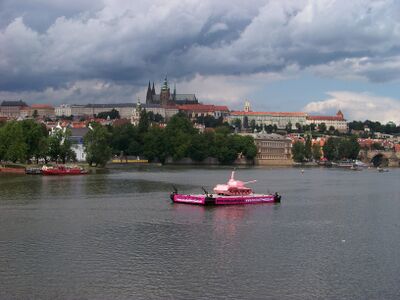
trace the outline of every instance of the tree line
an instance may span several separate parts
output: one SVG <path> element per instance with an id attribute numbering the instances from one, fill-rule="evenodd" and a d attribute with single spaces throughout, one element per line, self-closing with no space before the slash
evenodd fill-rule
<path id="1" fill-rule="evenodd" d="M 139 124 L 135 126 L 129 123 L 118 126 L 113 126 L 103 127 L 97 124 L 94 128 L 85 138 L 85 146 L 87 153 L 89 163 L 98 164 L 103 164 L 109 159 L 111 155 L 118 156 L 124 155 L 141 156 L 146 158 L 150 161 L 164 163 L 169 156 L 175 161 L 188 157 L 197 162 L 201 162 L 208 157 L 213 157 L 218 159 L 221 164 L 232 164 L 240 154 L 249 159 L 255 158 L 257 151 L 253 138 L 249 136 L 241 136 L 236 134 L 232 134 L 232 129 L 227 126 L 216 127 L 214 131 L 207 131 L 203 133 L 196 129 L 191 121 L 182 113 L 178 113 L 172 117 L 164 128 L 154 124 L 146 111 L 142 110 L 140 114 L 140 119 Z"/>
<path id="2" fill-rule="evenodd" d="M 359 156 L 360 147 L 356 136 L 344 137 L 330 137 L 323 146 L 322 149 L 319 144 L 312 145 L 311 138 L 308 135 L 304 143 L 300 141 L 296 141 L 293 145 L 292 150 L 292 156 L 294 161 L 299 162 L 309 161 L 313 160 L 318 160 L 323 156 L 330 161 L 337 161 L 343 159 L 355 159 Z"/>
<path id="3" fill-rule="evenodd" d="M 75 152 L 71 150 L 70 130 L 57 130 L 54 134 L 50 135 L 45 125 L 37 123 L 33 120 L 25 120 L 21 121 L 12 121 L 2 124 L 0 128 L 0 160 L 5 161 L 27 163 L 25 162 L 35 161 L 39 164 L 39 160 L 46 162 L 50 160 L 64 163 L 75 159 Z"/>
<path id="4" fill-rule="evenodd" d="M 140 120 L 137 126 L 128 123 L 117 126 L 103 126 L 94 122 L 89 125 L 90 129 L 84 138 L 84 145 L 87 161 L 90 165 L 105 165 L 112 156 L 125 156 L 129 155 L 145 157 L 150 161 L 165 162 L 168 157 L 177 160 L 188 157 L 197 162 L 201 161 L 208 157 L 217 158 L 221 164 L 232 164 L 239 155 L 251 159 L 257 154 L 257 150 L 253 138 L 249 136 L 242 136 L 232 133 L 232 128 L 228 126 L 218 126 L 213 131 L 199 132 L 185 114 L 179 113 L 171 118 L 165 128 L 158 125 L 159 117 L 142 109 L 140 113 Z M 72 149 L 71 132 L 68 128 L 52 130 L 51 135 L 45 125 L 38 123 L 33 120 L 24 120 L 22 121 L 12 121 L 0 124 L 0 160 L 5 161 L 25 163 L 30 162 L 42 162 L 46 163 L 50 161 L 64 163 L 76 160 L 75 153 Z"/>
<path id="5" fill-rule="evenodd" d="M 353 130 L 364 131 L 365 128 L 369 128 L 369 130 L 373 133 L 378 132 L 388 134 L 399 134 L 400 132 L 400 126 L 398 126 L 393 122 L 389 122 L 385 124 L 381 124 L 381 123 L 377 121 L 373 121 L 367 120 L 363 122 L 361 121 L 353 121 L 348 123 L 349 129 L 349 130 Z"/>

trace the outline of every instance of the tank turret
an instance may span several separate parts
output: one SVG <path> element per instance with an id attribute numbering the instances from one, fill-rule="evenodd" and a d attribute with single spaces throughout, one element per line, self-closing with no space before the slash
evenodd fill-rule
<path id="1" fill-rule="evenodd" d="M 248 195 L 253 193 L 251 192 L 253 192 L 251 188 L 244 186 L 247 184 L 253 183 L 257 181 L 255 180 L 245 182 L 238 180 L 237 181 L 234 177 L 235 171 L 232 171 L 231 177 L 230 178 L 226 184 L 218 184 L 213 188 L 214 192 L 219 195 Z"/>

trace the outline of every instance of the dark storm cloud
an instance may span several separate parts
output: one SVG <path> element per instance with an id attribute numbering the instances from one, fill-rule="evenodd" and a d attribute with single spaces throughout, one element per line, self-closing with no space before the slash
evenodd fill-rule
<path id="1" fill-rule="evenodd" d="M 23 16 L 24 18 L 24 22 L 31 28 L 40 32 L 44 32 L 49 26 L 51 26 L 58 17 L 64 16 L 69 18 L 81 14 L 91 14 L 102 7 L 102 2 L 95 0 L 88 0 L 84 1 L 72 0 L 67 1 L 63 0 L 44 1 L 40 0 L 0 0 L 0 28 L 4 28 L 16 18 Z"/>
<path id="2" fill-rule="evenodd" d="M 43 90 L 47 88 L 63 88 L 75 82 L 97 80 L 123 85 L 132 84 L 140 87 L 149 79 L 168 73 L 170 77 L 181 79 L 200 75 L 232 75 L 268 72 L 279 72 L 293 66 L 300 69 L 312 69 L 332 77 L 345 73 L 342 65 L 348 66 L 347 73 L 377 81 L 398 79 L 400 38 L 400 5 L 398 1 L 369 1 L 365 0 L 343 1 L 322 0 L 306 1 L 285 0 L 281 1 L 256 0 L 246 1 L 162 1 L 67 1 L 58 0 L 20 1 L 3 0 L 0 4 L 0 74 L 0 90 L 11 91 Z M 392 64 L 387 77 L 378 75 L 386 72 L 385 67 L 375 65 L 374 57 L 381 57 Z M 367 57 L 370 61 L 368 68 L 359 68 L 359 63 Z M 344 63 L 350 59 L 352 64 Z"/>

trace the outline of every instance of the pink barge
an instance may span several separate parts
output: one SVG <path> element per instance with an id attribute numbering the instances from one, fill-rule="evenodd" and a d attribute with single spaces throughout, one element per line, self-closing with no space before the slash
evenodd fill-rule
<path id="1" fill-rule="evenodd" d="M 180 203 L 202 205 L 235 205 L 267 203 L 280 203 L 281 197 L 278 193 L 270 194 L 257 194 L 253 193 L 252 189 L 245 186 L 245 184 L 256 182 L 254 181 L 244 182 L 234 179 L 234 170 L 227 184 L 217 184 L 214 188 L 214 193 L 209 193 L 203 188 L 205 194 L 179 194 L 175 187 L 175 191 L 171 193 L 170 198 L 175 203 Z"/>

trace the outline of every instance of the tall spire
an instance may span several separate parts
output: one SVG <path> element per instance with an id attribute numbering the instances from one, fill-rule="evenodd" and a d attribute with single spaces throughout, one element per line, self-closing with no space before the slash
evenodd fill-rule
<path id="1" fill-rule="evenodd" d="M 150 80 L 148 86 L 148 87 L 146 95 L 146 103 L 151 103 L 152 101 L 152 91 L 150 85 Z"/>
<path id="2" fill-rule="evenodd" d="M 174 82 L 173 98 L 173 101 L 177 100 L 176 99 L 176 83 Z"/>
<path id="3" fill-rule="evenodd" d="M 152 95 L 155 95 L 156 94 L 155 89 L 154 81 L 153 80 L 152 90 L 151 91 Z"/>
<path id="4" fill-rule="evenodd" d="M 166 74 L 162 88 L 162 90 L 168 90 L 168 81 L 167 76 Z"/>

